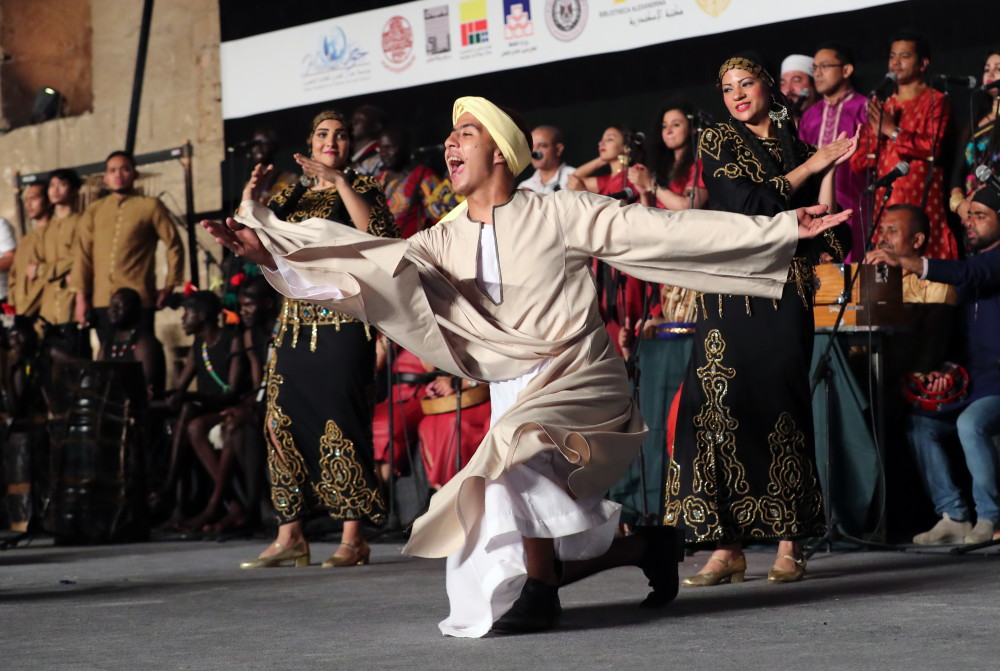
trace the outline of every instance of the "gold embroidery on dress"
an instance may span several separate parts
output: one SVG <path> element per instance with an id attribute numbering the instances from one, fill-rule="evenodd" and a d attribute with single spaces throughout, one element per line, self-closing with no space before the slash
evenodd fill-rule
<path id="1" fill-rule="evenodd" d="M 771 527 L 774 536 L 781 538 L 795 537 L 809 530 L 804 528 L 800 513 L 807 519 L 816 519 L 821 513 L 822 499 L 815 473 L 805 456 L 806 442 L 804 433 L 797 427 L 791 414 L 783 411 L 777 419 L 774 429 L 768 436 L 768 444 L 771 454 L 770 480 L 766 491 L 768 495 L 760 500 L 761 519 Z"/>
<path id="2" fill-rule="evenodd" d="M 846 254 L 840 242 L 837 238 L 832 229 L 823 232 L 824 238 L 834 253 L 834 261 L 840 263 L 844 261 L 846 257 Z"/>
<path id="3" fill-rule="evenodd" d="M 356 519 L 367 518 L 376 524 L 381 524 L 385 520 L 383 499 L 380 491 L 377 487 L 370 487 L 364 477 L 362 469 L 352 441 L 344 437 L 343 432 L 333 420 L 327 420 L 324 434 L 320 439 L 320 461 L 321 481 L 316 485 L 318 498 L 330 512 L 331 516 L 340 519 Z"/>
<path id="4" fill-rule="evenodd" d="M 698 540 L 718 539 L 722 529 L 715 500 L 719 495 L 721 486 L 740 495 L 750 491 L 744 468 L 737 458 L 735 452 L 735 434 L 738 424 L 725 402 L 728 391 L 728 381 L 736 376 L 736 371 L 723 365 L 726 344 L 719 329 L 712 329 L 704 341 L 706 365 L 698 368 L 696 373 L 706 399 L 698 414 L 694 417 L 696 456 L 692 465 L 692 493 L 704 496 L 688 496 L 679 504 L 672 502 L 667 504 L 675 518 L 679 512 Z M 670 484 L 676 487 L 679 495 L 679 485 Z"/>
<path id="5" fill-rule="evenodd" d="M 279 320 L 279 328 L 276 340 L 278 347 L 282 344 L 285 332 L 290 328 L 292 335 L 292 348 L 297 347 L 300 327 L 311 327 L 310 344 L 310 351 L 315 352 L 317 347 L 318 335 L 318 326 L 333 325 L 338 332 L 342 324 L 349 323 L 363 323 L 357 319 L 341 312 L 324 307 L 307 301 L 285 298 Z M 365 325 L 366 335 L 371 339 L 370 329 Z"/>
<path id="6" fill-rule="evenodd" d="M 307 486 L 308 478 L 307 470 L 304 460 L 295 447 L 294 439 L 288 429 L 292 422 L 277 403 L 280 387 L 283 383 L 283 376 L 274 374 L 276 356 L 272 356 L 268 369 L 266 422 L 278 440 L 277 447 L 265 427 L 265 440 L 268 447 L 268 466 L 271 482 L 271 495 L 273 504 L 281 519 L 290 521 L 300 518 L 305 508 L 306 493 L 303 488 Z"/>

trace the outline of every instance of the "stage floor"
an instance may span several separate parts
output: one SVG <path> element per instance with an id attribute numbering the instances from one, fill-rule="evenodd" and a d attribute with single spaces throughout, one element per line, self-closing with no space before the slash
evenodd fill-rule
<path id="1" fill-rule="evenodd" d="M 995 669 L 1000 657 L 1000 547 L 961 557 L 940 553 L 853 552 L 816 555 L 810 563 L 808 580 L 798 584 L 771 586 L 765 581 L 772 554 L 751 552 L 746 584 L 709 588 L 683 588 L 675 604 L 661 611 L 643 611 L 635 606 L 648 590 L 639 569 L 616 569 L 561 590 L 563 617 L 559 629 L 545 634 L 468 640 L 443 638 L 435 625 L 446 613 L 443 560 L 402 558 L 399 545 L 374 544 L 372 565 L 347 569 L 321 569 L 318 564 L 337 548 L 332 542 L 313 544 L 313 567 L 240 571 L 238 563 L 262 550 L 262 542 L 163 542 L 97 547 L 56 547 L 46 540 L 0 553 L 0 666 L 6 670 L 313 669 L 364 671 L 371 669 L 515 670 L 520 669 L 768 669 Z M 697 570 L 708 554 L 700 553 L 682 564 L 682 576 Z"/>

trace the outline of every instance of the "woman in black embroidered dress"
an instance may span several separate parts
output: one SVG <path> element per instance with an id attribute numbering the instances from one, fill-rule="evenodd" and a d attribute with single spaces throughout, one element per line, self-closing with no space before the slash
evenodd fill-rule
<path id="1" fill-rule="evenodd" d="M 273 355 L 269 362 L 266 390 L 269 470 L 273 502 L 280 524 L 277 538 L 258 558 L 242 563 L 243 568 L 270 567 L 293 561 L 297 567 L 310 564 L 310 551 L 303 534 L 304 519 L 313 508 L 325 508 L 331 517 L 344 520 L 342 542 L 336 553 L 323 563 L 324 568 L 368 563 L 369 549 L 359 530 L 362 519 L 378 525 L 385 521 L 385 505 L 374 474 L 371 431 L 374 395 L 375 335 L 368 325 L 346 315 L 305 301 L 286 298 L 281 308 Z M 312 186 L 301 184 L 283 189 L 270 200 L 269 207 L 289 222 L 297 222 L 316 217 L 340 222 L 381 237 L 400 237 L 378 181 L 371 177 L 355 175 L 347 166 L 350 155 L 350 125 L 339 112 L 321 112 L 313 121 L 309 142 L 311 156 L 294 155 Z M 254 199 L 256 185 L 270 170 L 258 165 L 244 193 L 244 200 Z"/>
<path id="2" fill-rule="evenodd" d="M 841 225 L 813 241 L 801 243 L 793 261 L 782 298 L 777 301 L 733 295 L 701 295 L 692 363 L 682 391 L 673 458 L 668 464 L 665 524 L 684 527 L 689 544 L 716 546 L 701 572 L 683 581 L 689 587 L 742 581 L 746 566 L 741 544 L 746 541 L 779 540 L 778 555 L 768 581 L 788 582 L 801 579 L 805 566 L 796 540 L 824 533 L 822 499 L 814 462 L 812 417 L 808 378 L 814 332 L 812 311 L 813 265 L 828 256 L 839 262 L 850 247 L 849 230 Z M 819 150 L 798 141 L 784 101 L 759 57 L 730 58 L 720 69 L 718 83 L 732 118 L 704 131 L 700 146 L 704 177 L 712 209 L 755 215 L 771 215 L 806 204 L 834 205 L 834 167 L 849 159 L 857 140 L 843 137 Z"/>

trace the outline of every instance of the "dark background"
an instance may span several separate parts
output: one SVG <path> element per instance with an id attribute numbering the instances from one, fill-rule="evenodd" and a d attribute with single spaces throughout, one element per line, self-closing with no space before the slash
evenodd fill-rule
<path id="1" fill-rule="evenodd" d="M 335 108 L 348 113 L 364 102 L 382 107 L 393 121 L 410 130 L 415 146 L 441 143 L 449 130 L 452 101 L 461 95 L 479 95 L 520 110 L 532 126 L 549 122 L 562 128 L 566 137 L 566 160 L 575 166 L 596 156 L 596 144 L 603 129 L 612 123 L 624 123 L 648 132 L 661 105 L 674 98 L 688 99 L 718 119 L 725 111 L 714 82 L 719 64 L 734 52 L 754 48 L 773 62 L 775 70 L 788 53 L 812 55 L 821 42 L 837 39 L 853 46 L 856 52 L 858 90 L 867 91 L 885 75 L 890 38 L 895 31 L 909 27 L 926 35 L 932 46 L 931 74 L 979 75 L 988 50 L 1000 45 L 1000 3 L 995 0 L 911 0 L 864 10 L 790 21 L 635 49 L 350 98 L 225 121 L 227 146 L 248 138 L 256 127 L 267 126 L 277 131 L 284 144 L 278 161 L 292 168 L 291 153 L 302 150 L 312 116 L 323 109 Z M 340 0 L 288 0 L 278 3 L 261 0 L 220 0 L 221 30 L 225 41 L 401 2 Z M 963 90 L 952 90 L 952 104 L 959 125 L 968 122 L 969 93 Z M 225 169 L 241 176 L 247 172 L 245 157 L 237 156 L 236 164 Z"/>

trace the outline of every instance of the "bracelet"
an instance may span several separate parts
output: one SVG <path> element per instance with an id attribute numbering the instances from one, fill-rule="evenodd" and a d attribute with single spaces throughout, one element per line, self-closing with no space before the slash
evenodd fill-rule
<path id="1" fill-rule="evenodd" d="M 949 208 L 951 212 L 957 213 L 958 207 L 964 202 L 965 198 L 962 194 L 957 193 L 953 193 L 950 198 L 949 203 Z"/>

